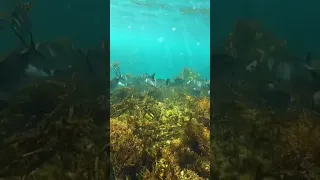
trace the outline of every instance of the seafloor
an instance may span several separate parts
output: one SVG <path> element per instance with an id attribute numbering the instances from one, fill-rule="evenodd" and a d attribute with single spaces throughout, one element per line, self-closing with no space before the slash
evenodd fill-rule
<path id="1" fill-rule="evenodd" d="M 0 114 L 0 130 L 1 134 L 0 155 L 0 177 L 5 179 L 56 180 L 58 179 L 63 180 L 74 179 L 81 180 L 103 180 L 108 179 L 110 174 L 109 161 L 109 123 L 108 119 L 109 113 L 109 109 L 107 97 L 99 96 L 95 95 L 88 86 L 81 86 L 72 80 L 59 81 L 50 79 L 42 79 L 31 84 L 15 94 L 13 100 L 4 106 Z"/>
<path id="2" fill-rule="evenodd" d="M 195 98 L 188 94 L 181 88 L 164 88 L 160 89 L 156 88 L 152 88 L 145 92 L 138 93 L 134 88 L 123 88 L 113 93 L 111 97 L 111 118 L 110 122 L 111 156 L 111 161 L 116 179 L 190 179 L 197 180 L 210 178 L 210 102 L 208 97 Z"/>

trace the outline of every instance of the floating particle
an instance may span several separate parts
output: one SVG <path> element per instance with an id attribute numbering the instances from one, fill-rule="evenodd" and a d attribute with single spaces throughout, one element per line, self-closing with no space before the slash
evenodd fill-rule
<path id="1" fill-rule="evenodd" d="M 162 37 L 160 37 L 156 40 L 160 43 L 162 43 L 164 40 L 164 38 Z"/>

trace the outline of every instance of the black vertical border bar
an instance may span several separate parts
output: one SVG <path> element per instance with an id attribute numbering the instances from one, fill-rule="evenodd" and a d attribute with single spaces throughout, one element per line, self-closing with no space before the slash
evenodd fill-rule
<path id="1" fill-rule="evenodd" d="M 212 60 L 213 60 L 211 56 L 213 52 L 213 39 L 214 27 L 212 27 L 213 23 L 212 24 L 213 12 L 213 1 L 216 1 L 214 0 L 212 1 L 210 1 L 210 29 L 209 33 L 210 31 L 209 37 L 210 35 L 210 174 L 211 180 L 214 180 L 214 171 L 213 173 L 214 168 L 213 155 L 214 154 L 212 146 L 213 138 L 213 109 L 212 109 L 214 106 L 213 99 L 214 97 L 212 96 L 213 92 L 213 87 L 212 83 L 214 83 L 213 80 L 214 79 L 212 69 Z"/>
<path id="2" fill-rule="evenodd" d="M 106 59 L 108 61 L 106 69 L 108 83 L 107 81 L 107 91 L 106 89 L 107 95 L 107 102 L 106 102 L 109 109 L 108 117 L 106 117 L 108 127 L 106 131 L 107 135 L 107 139 L 106 140 L 110 146 L 110 107 L 111 107 L 110 102 L 110 62 L 111 64 L 110 57 L 110 46 L 111 48 L 110 39 L 111 41 L 110 34 L 110 16 L 111 18 L 110 9 L 110 0 L 105 0 L 106 2 L 106 8 L 105 13 L 106 17 L 105 21 L 106 29 L 107 31 L 105 32 L 107 37 L 106 45 L 108 46 L 108 53 Z M 114 179 L 112 176 L 112 168 L 110 158 L 110 147 L 109 145 L 107 148 L 108 159 L 105 161 L 108 163 L 109 171 L 109 178 L 110 180 Z"/>

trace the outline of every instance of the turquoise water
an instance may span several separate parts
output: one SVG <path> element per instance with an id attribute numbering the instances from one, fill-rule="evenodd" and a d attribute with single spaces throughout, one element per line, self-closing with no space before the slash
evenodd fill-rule
<path id="1" fill-rule="evenodd" d="M 164 78 L 176 76 L 186 67 L 192 68 L 203 76 L 208 78 L 210 74 L 210 12 L 209 14 L 210 0 L 205 0 L 201 1 L 197 0 L 179 1 L 160 0 L 156 1 L 146 0 L 134 0 L 130 1 L 118 0 L 111 0 L 110 7 L 110 46 L 111 63 L 116 61 L 120 62 L 121 70 L 123 74 L 130 73 L 137 75 L 144 73 L 156 73 L 156 76 Z"/>

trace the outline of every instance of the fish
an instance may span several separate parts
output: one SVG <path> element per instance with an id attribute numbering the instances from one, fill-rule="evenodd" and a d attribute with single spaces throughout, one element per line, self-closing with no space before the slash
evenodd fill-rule
<path id="1" fill-rule="evenodd" d="M 45 77 L 54 76 L 55 74 L 55 70 L 49 70 L 40 68 L 35 66 L 30 63 L 29 63 L 25 70 L 25 73 L 27 77 L 35 77 L 33 78 L 41 77 Z"/>
<path id="2" fill-rule="evenodd" d="M 312 110 L 318 114 L 319 116 L 320 114 L 320 90 L 316 92 L 313 94 L 311 105 Z"/>
<path id="3" fill-rule="evenodd" d="M 160 87 L 158 88 L 164 87 L 168 87 L 170 84 L 170 78 L 166 78 L 168 79 L 156 79 L 155 81 L 156 87 Z"/>
<path id="4" fill-rule="evenodd" d="M 155 78 L 155 73 L 151 74 L 145 73 L 139 76 L 135 76 L 130 74 L 124 75 L 119 75 L 115 72 L 116 76 L 110 80 L 110 88 L 111 92 L 121 86 L 130 87 L 134 88 L 137 92 L 146 92 L 150 87 L 157 88 L 164 88 L 169 90 L 170 91 L 180 90 L 180 89 L 195 97 L 201 97 L 202 95 L 206 96 L 210 96 L 210 80 L 204 79 L 206 80 L 197 80 L 195 84 L 202 84 L 200 85 L 191 86 L 191 80 L 190 82 L 190 86 L 187 86 L 186 81 L 180 77 L 179 76 L 173 79 L 169 78 Z"/>
<path id="5" fill-rule="evenodd" d="M 190 80 L 185 83 L 185 88 L 187 88 L 187 90 L 191 90 L 191 94 L 196 97 L 201 97 L 199 96 L 203 93 L 204 94 L 208 94 L 210 97 L 210 80 L 204 79 L 206 80 Z"/>
<path id="6" fill-rule="evenodd" d="M 312 56 L 311 58 L 311 54 L 309 51 L 305 58 L 306 59 L 302 60 L 300 58 L 300 63 L 301 61 L 303 65 L 309 72 L 311 77 L 314 82 L 320 85 L 320 76 L 318 72 L 311 66 Z"/>
<path id="7" fill-rule="evenodd" d="M 320 76 L 318 72 L 310 65 L 311 63 L 311 55 L 312 54 L 308 53 L 305 59 L 306 60 L 301 59 L 297 59 L 302 62 L 305 67 L 309 72 L 311 77 L 314 84 L 314 88 L 318 89 L 317 91 L 313 93 L 311 103 L 311 109 L 316 113 L 319 115 L 320 115 L 320 80 Z"/>
<path id="8" fill-rule="evenodd" d="M 130 74 L 126 74 L 128 75 L 122 75 L 123 80 L 122 78 L 121 81 L 122 82 L 127 86 L 136 87 L 141 85 L 137 77 L 134 76 Z M 117 77 L 117 72 L 116 75 Z"/>
<path id="9" fill-rule="evenodd" d="M 318 73 L 316 69 L 312 67 L 312 57 L 310 52 L 308 52 L 306 56 L 304 58 L 293 56 L 288 57 L 291 61 L 291 62 L 295 64 L 295 69 L 297 69 L 294 73 L 298 74 L 304 78 L 306 77 L 306 73 L 309 74 L 313 82 L 314 81 L 320 82 L 320 79 Z M 280 70 L 284 71 L 281 69 L 280 69 Z"/>
<path id="10" fill-rule="evenodd" d="M 18 83 L 25 79 L 28 72 L 28 67 L 30 67 L 29 63 L 35 58 L 39 57 L 44 58 L 44 56 L 36 50 L 31 31 L 31 21 L 26 12 L 17 5 L 15 10 L 12 14 L 12 22 L 11 26 L 13 31 L 19 38 L 24 47 L 20 47 L 16 48 L 0 62 L 0 89 L 14 89 Z M 25 37 L 26 33 L 29 37 L 30 43 L 27 43 Z"/>
<path id="11" fill-rule="evenodd" d="M 31 31 L 32 25 L 31 19 L 30 19 L 26 10 L 23 6 L 20 6 L 18 4 L 12 13 L 12 18 L 11 27 L 14 33 L 19 39 L 21 43 L 26 47 L 25 51 L 31 51 L 36 55 L 41 58 L 45 59 L 45 56 L 40 53 L 40 52 L 36 50 L 36 47 L 33 39 L 33 35 Z M 30 43 L 27 43 L 27 41 L 30 41 Z"/>
<path id="12" fill-rule="evenodd" d="M 191 91 L 191 95 L 198 98 L 201 96 L 201 90 L 198 88 L 192 88 Z"/>
<path id="13" fill-rule="evenodd" d="M 24 9 L 28 12 L 30 12 L 32 8 L 32 4 L 29 0 L 29 2 L 25 2 L 22 0 L 0 0 L 0 30 L 6 29 L 5 28 L 10 26 L 10 22 L 12 21 L 12 17 L 11 14 L 17 6 L 19 6 Z"/>
<path id="14" fill-rule="evenodd" d="M 31 39 L 32 35 L 31 31 L 32 25 L 31 20 L 28 15 L 26 10 L 22 7 L 20 6 L 16 6 L 16 7 L 12 13 L 12 18 L 11 27 L 16 36 L 17 36 L 22 44 L 26 47 L 28 47 L 29 46 L 27 42 L 30 37 Z"/>
<path id="15" fill-rule="evenodd" d="M 144 82 L 147 84 L 151 85 L 152 86 L 156 86 L 155 77 L 155 73 L 151 74 L 153 75 L 147 77 Z"/>
<path id="16" fill-rule="evenodd" d="M 207 80 L 191 80 L 187 81 L 185 87 L 189 89 L 191 88 L 192 89 L 196 89 L 202 92 L 210 90 L 210 81 L 206 79 Z"/>
<path id="17" fill-rule="evenodd" d="M 74 47 L 75 46 L 70 45 L 66 45 L 62 42 L 55 41 L 51 42 L 48 42 L 44 41 L 45 42 L 40 42 L 36 43 L 36 50 L 38 51 L 46 57 L 46 61 L 44 61 L 40 59 L 36 59 L 31 63 L 35 66 L 44 70 L 48 73 L 49 72 L 53 72 L 53 76 L 59 74 L 60 76 L 62 72 L 64 73 L 72 69 L 74 64 L 76 63 L 80 63 L 80 61 L 85 59 L 86 54 L 79 53 L 79 50 Z"/>
<path id="18" fill-rule="evenodd" d="M 110 82 L 110 91 L 112 91 L 116 89 L 117 87 L 122 86 L 126 86 L 124 84 L 119 81 L 124 78 L 121 76 L 117 76 L 113 78 Z"/>
<path id="19" fill-rule="evenodd" d="M 173 83 L 172 81 L 171 86 L 178 86 L 183 87 L 183 86 L 185 82 L 186 81 L 182 78 L 180 77 L 176 77 L 173 79 Z"/>
<path id="20" fill-rule="evenodd" d="M 203 81 L 197 80 L 190 80 L 186 82 L 187 85 L 193 87 L 202 88 L 203 86 L 207 86 Z"/>
<path id="21" fill-rule="evenodd" d="M 76 73 L 79 80 L 83 81 L 84 79 L 92 79 L 96 80 L 94 76 L 94 70 L 89 68 L 87 62 L 87 54 L 88 53 L 76 48 L 72 43 L 58 40 L 55 40 L 51 42 L 44 41 L 35 43 L 35 49 L 45 57 L 45 61 L 40 58 L 33 58 L 29 63 L 26 70 L 26 76 L 35 78 L 36 77 L 52 77 L 58 79 L 63 79 L 72 77 Z M 89 82 L 93 82 L 92 80 Z M 104 81 L 107 82 L 108 80 Z"/>
<path id="22" fill-rule="evenodd" d="M 312 89 L 310 90 L 315 92 L 313 94 L 312 92 L 311 101 L 311 109 L 316 113 L 319 115 L 320 115 L 320 76 L 318 71 L 311 65 L 312 63 L 312 57 L 310 52 L 308 52 L 306 56 L 304 58 L 298 57 L 288 57 L 294 62 L 298 62 L 300 68 L 301 67 L 303 68 L 299 70 L 306 70 L 309 75 L 311 78 L 311 84 L 307 84 L 312 86 L 306 88 Z M 303 74 L 303 78 L 304 77 L 301 82 L 298 83 L 303 83 L 309 79 L 305 77 L 305 74 Z M 282 99 L 277 98 L 278 100 L 276 101 L 280 101 Z M 297 72 L 300 73 L 302 72 Z"/>
<path id="23" fill-rule="evenodd" d="M 140 76 L 138 81 L 141 80 L 146 84 L 149 85 L 156 87 L 155 74 L 154 72 L 152 75 L 150 75 L 147 73 L 144 74 Z"/>

